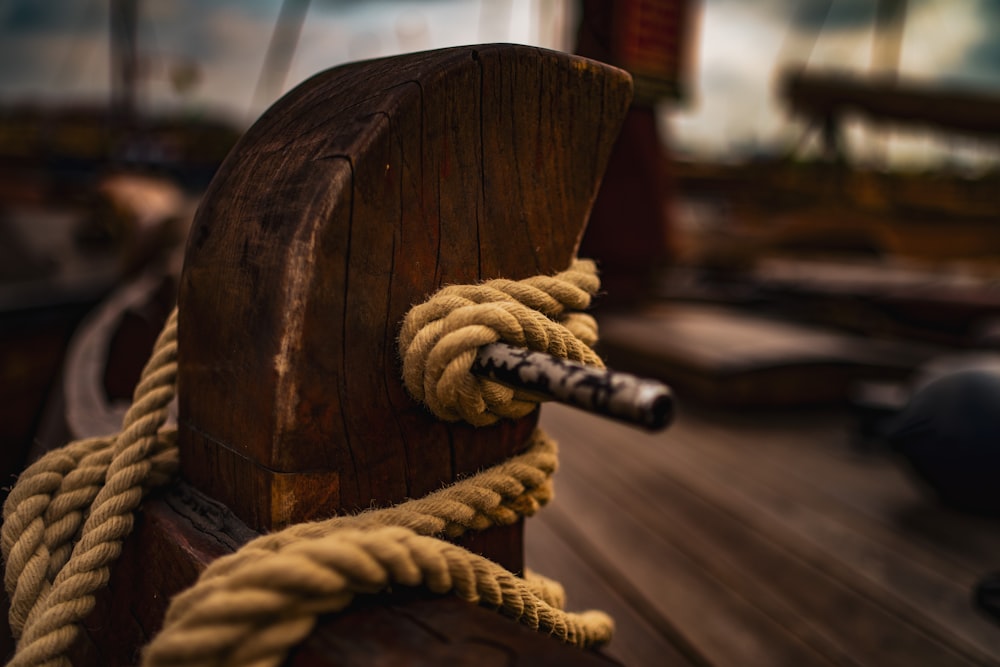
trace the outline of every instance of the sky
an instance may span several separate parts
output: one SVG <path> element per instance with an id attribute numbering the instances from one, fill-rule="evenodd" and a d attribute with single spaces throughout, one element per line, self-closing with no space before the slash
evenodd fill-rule
<path id="1" fill-rule="evenodd" d="M 692 98 L 683 106 L 661 108 L 664 133 L 677 153 L 725 160 L 779 153 L 800 139 L 804 126 L 788 115 L 775 93 L 776 74 L 783 66 L 804 61 L 809 69 L 870 69 L 875 0 L 693 0 L 700 10 L 692 32 Z M 570 0 L 312 0 L 283 90 L 319 71 L 347 61 L 452 45 L 498 41 L 535 44 L 558 49 L 571 49 L 576 4 Z M 149 107 L 182 109 L 189 113 L 220 113 L 245 126 L 281 91 L 254 92 L 281 3 L 277 0 L 140 0 L 139 40 L 145 72 L 142 102 Z M 109 89 L 107 0 L 0 0 L 0 101 L 105 100 Z M 968 87 L 1000 93 L 1000 0 L 909 0 L 899 63 L 899 77 L 950 86 Z M 923 160 L 990 161 L 1000 150 L 962 139 L 920 136 L 875 137 L 866 127 L 850 127 L 851 151 L 860 161 L 892 158 L 918 164 Z M 197 72 L 187 87 L 175 85 L 176 74 Z"/>
<path id="2" fill-rule="evenodd" d="M 805 131 L 803 123 L 790 119 L 775 91 L 780 70 L 801 63 L 810 71 L 843 70 L 860 73 L 871 71 L 875 2 L 871 0 L 833 0 L 823 22 L 823 0 L 704 0 L 696 54 L 695 100 L 691 107 L 670 113 L 669 131 L 679 147 L 696 155 L 720 159 L 777 153 L 797 143 Z M 909 0 L 897 68 L 899 79 L 1000 94 L 1000 3 L 993 0 Z M 980 145 L 968 139 L 901 132 L 891 133 L 888 148 L 882 134 L 854 123 L 849 129 L 850 150 L 854 160 L 875 162 L 885 159 L 887 148 L 895 161 L 921 167 L 944 158 L 967 163 L 996 162 L 1000 147 Z"/>

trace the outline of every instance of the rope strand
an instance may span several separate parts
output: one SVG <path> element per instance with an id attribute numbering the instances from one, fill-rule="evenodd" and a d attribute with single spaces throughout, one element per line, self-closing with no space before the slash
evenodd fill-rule
<path id="1" fill-rule="evenodd" d="M 23 473 L 5 504 L 2 546 L 6 566 L 4 582 L 11 600 L 10 623 L 19 648 L 9 665 L 68 664 L 65 655 L 78 633 L 78 625 L 94 607 L 94 594 L 106 584 L 110 566 L 118 557 L 123 539 L 131 532 L 133 513 L 150 485 L 172 477 L 177 463 L 174 437 L 158 433 L 167 418 L 169 402 L 173 399 L 176 374 L 176 310 L 165 324 L 134 394 L 133 404 L 125 416 L 122 431 L 115 437 L 85 439 L 43 457 Z"/>
<path id="2" fill-rule="evenodd" d="M 566 614 L 535 594 L 535 589 L 498 565 L 452 544 L 417 534 L 403 527 L 386 527 L 365 531 L 345 529 L 321 537 L 299 540 L 280 551 L 243 559 L 204 593 L 195 588 L 176 597 L 164 630 L 151 642 L 144 655 L 144 664 L 159 667 L 186 665 L 193 667 L 252 664 L 270 667 L 281 663 L 289 648 L 303 640 L 314 627 L 317 614 L 339 611 L 346 607 L 357 593 L 375 593 L 394 583 L 409 586 L 425 585 L 433 593 L 453 593 L 466 600 L 490 606 L 535 629 L 587 648 L 609 642 L 614 623 L 603 613 Z M 262 641 L 257 634 L 266 628 L 271 630 Z M 279 618 L 280 630 L 271 626 Z"/>

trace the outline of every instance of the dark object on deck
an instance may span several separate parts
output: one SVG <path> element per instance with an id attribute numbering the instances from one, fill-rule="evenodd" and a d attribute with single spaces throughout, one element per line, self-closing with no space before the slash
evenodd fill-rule
<path id="1" fill-rule="evenodd" d="M 617 419 L 652 430 L 661 430 L 670 424 L 674 415 L 674 402 L 670 389 L 661 382 L 640 378 L 630 374 L 591 367 L 542 353 L 515 347 L 502 343 L 494 343 L 481 347 L 472 371 L 509 387 L 538 395 L 546 400 L 553 400 L 588 411 Z"/>
<path id="2" fill-rule="evenodd" d="M 980 610 L 990 615 L 996 622 L 1000 623 L 1000 573 L 993 573 L 983 578 L 977 585 L 973 594 L 974 602 Z"/>
<path id="3" fill-rule="evenodd" d="M 997 480 L 1000 472 L 1000 373 L 989 370 L 967 370 L 953 373 L 935 380 L 915 393 L 904 410 L 890 426 L 887 440 L 908 462 L 917 475 L 935 490 L 943 502 L 961 510 L 987 514 L 1000 514 L 1000 485 Z"/>

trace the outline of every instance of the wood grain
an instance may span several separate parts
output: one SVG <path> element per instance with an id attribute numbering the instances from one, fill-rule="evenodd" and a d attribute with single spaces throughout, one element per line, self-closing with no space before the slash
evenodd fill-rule
<path id="1" fill-rule="evenodd" d="M 970 590 L 979 577 L 995 568 L 999 544 L 994 522 L 937 508 L 890 460 L 861 455 L 850 447 L 845 416 L 841 411 L 727 413 L 686 408 L 668 433 L 649 435 L 557 406 L 546 406 L 541 423 L 561 443 L 562 465 L 556 480 L 557 501 L 538 519 L 573 541 L 577 559 L 564 561 L 559 576 L 569 583 L 581 577 L 580 560 L 588 565 L 582 572 L 601 572 L 602 584 L 589 590 L 596 606 L 612 606 L 624 597 L 646 622 L 641 641 L 669 640 L 701 657 L 692 664 L 736 665 L 815 664 L 872 665 L 980 665 L 1000 662 L 1000 643 L 995 624 L 972 608 Z M 620 595 L 601 600 L 601 588 L 611 583 Z"/>
<path id="2" fill-rule="evenodd" d="M 609 656 L 631 666 L 656 665 L 663 667 L 704 667 L 708 664 L 676 630 L 671 623 L 649 607 L 613 564 L 607 563 L 595 556 L 590 544 L 592 533 L 565 516 L 554 516 L 547 510 L 526 523 L 526 565 L 535 572 L 555 577 L 567 592 L 567 608 L 574 611 L 599 609 L 611 615 L 615 622 L 615 637 L 605 651 Z"/>
<path id="3" fill-rule="evenodd" d="M 391 594 L 359 596 L 346 612 L 322 616 L 310 636 L 288 656 L 285 664 L 301 667 L 432 664 L 541 666 L 546 665 L 610 665 L 618 663 L 599 653 L 581 650 L 523 626 L 495 612 L 451 596 L 436 596 L 420 589 L 395 588 Z M 98 593 L 96 610 L 89 617 L 70 657 L 72 664 L 124 667 L 138 664 L 142 649 L 160 629 L 171 596 L 192 585 L 207 565 L 256 535 L 224 507 L 182 483 L 146 503 L 107 588 Z"/>
<path id="4" fill-rule="evenodd" d="M 483 429 L 440 423 L 404 393 L 395 341 L 403 313 L 439 286 L 496 277 L 519 278 L 566 269 L 574 255 L 612 143 L 632 93 L 626 73 L 577 57 L 527 47 L 499 45 L 444 50 L 348 65 L 319 74 L 283 98 L 254 125 L 232 152 L 205 195 L 190 236 L 179 288 L 179 439 L 183 481 L 148 500 L 73 653 L 73 664 L 135 665 L 141 648 L 158 631 L 170 597 L 191 585 L 207 564 L 260 533 L 294 522 L 416 498 L 525 448 L 538 414 Z M 308 644 L 291 659 L 298 665 L 344 664 L 346 646 L 361 664 L 407 664 L 423 658 L 509 664 L 609 664 L 611 660 L 552 640 L 468 603 L 417 593 L 362 603 L 358 611 L 323 618 Z M 514 571 L 523 569 L 522 526 L 518 524 L 465 538 L 464 544 Z M 135 326 L 102 331 L 103 342 L 141 337 Z M 122 372 L 120 353 L 100 374 Z"/>
<path id="5" fill-rule="evenodd" d="M 210 187 L 192 229 L 180 291 L 180 440 L 184 478 L 229 506 L 254 529 L 269 530 L 297 521 L 413 498 L 522 449 L 538 415 L 481 429 L 438 422 L 403 392 L 395 343 L 398 325 L 407 309 L 441 285 L 503 276 L 514 279 L 565 269 L 574 253 L 612 143 L 631 96 L 628 74 L 581 58 L 509 44 L 458 48 L 343 66 L 315 76 L 273 106 L 234 149 Z M 492 554 L 514 570 L 521 569 L 519 526 Z"/>

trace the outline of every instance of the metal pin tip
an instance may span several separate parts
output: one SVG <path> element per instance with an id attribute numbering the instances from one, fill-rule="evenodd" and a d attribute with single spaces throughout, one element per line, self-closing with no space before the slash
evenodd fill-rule
<path id="1" fill-rule="evenodd" d="M 673 422 L 676 412 L 675 402 L 671 391 L 666 385 L 656 381 L 642 380 L 638 388 L 635 402 L 637 419 L 635 421 L 650 431 L 659 431 L 665 429 Z"/>

